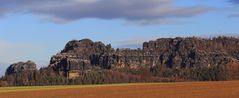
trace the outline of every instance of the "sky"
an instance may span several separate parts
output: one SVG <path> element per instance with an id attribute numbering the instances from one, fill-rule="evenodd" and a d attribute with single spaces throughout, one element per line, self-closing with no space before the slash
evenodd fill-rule
<path id="1" fill-rule="evenodd" d="M 1 0 L 0 3 L 0 75 L 3 75 L 6 69 L 10 64 L 22 61 L 32 60 L 37 63 L 38 66 L 47 66 L 52 55 L 60 52 L 68 41 L 75 39 L 79 40 L 84 38 L 88 38 L 94 41 L 101 41 L 106 44 L 111 43 L 114 48 L 140 48 L 144 41 L 154 40 L 158 38 L 173 37 L 187 37 L 191 36 L 206 37 L 212 37 L 221 35 L 232 36 L 238 36 L 239 15 L 239 0 Z"/>

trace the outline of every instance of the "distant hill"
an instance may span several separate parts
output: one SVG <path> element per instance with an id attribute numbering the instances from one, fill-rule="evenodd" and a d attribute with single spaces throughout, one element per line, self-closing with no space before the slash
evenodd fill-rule
<path id="1" fill-rule="evenodd" d="M 6 76 L 1 79 L 3 86 L 20 85 L 45 85 L 68 84 L 92 84 L 111 83 L 134 82 L 162 82 L 185 81 L 210 81 L 239 79 L 239 39 L 232 37 L 218 37 L 209 39 L 192 37 L 184 38 L 179 37 L 175 38 L 163 38 L 143 43 L 143 47 L 140 49 L 113 49 L 110 44 L 106 45 L 101 42 L 94 42 L 89 39 L 75 40 L 69 41 L 61 52 L 55 55 L 51 58 L 49 66 L 45 68 L 41 68 L 40 70 L 34 69 L 34 62 L 18 63 L 11 65 L 6 72 Z"/>

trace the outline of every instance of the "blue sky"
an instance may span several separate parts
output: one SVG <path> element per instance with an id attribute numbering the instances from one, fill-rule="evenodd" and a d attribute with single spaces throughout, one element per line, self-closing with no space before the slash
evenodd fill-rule
<path id="1" fill-rule="evenodd" d="M 221 35 L 235 36 L 239 35 L 238 29 L 239 17 L 239 0 L 20 0 L 1 0 L 0 3 L 0 75 L 3 74 L 7 66 L 12 63 L 23 61 L 31 60 L 35 62 L 40 66 L 47 66 L 51 56 L 63 49 L 65 44 L 72 39 L 78 39 L 89 38 L 95 41 L 101 41 L 107 44 L 110 43 L 115 47 L 128 47 L 132 48 L 139 47 L 143 41 L 153 40 L 158 38 L 167 37 L 181 37 L 192 36 L 209 37 Z"/>

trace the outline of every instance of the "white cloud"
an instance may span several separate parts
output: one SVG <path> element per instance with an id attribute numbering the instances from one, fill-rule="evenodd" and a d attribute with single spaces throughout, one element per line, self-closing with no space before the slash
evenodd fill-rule
<path id="1" fill-rule="evenodd" d="M 203 6 L 176 6 L 174 3 L 175 0 L 0 0 L 0 9 L 5 9 L 2 11 L 0 11 L 0 15 L 4 15 L 10 13 L 29 13 L 42 16 L 44 20 L 45 19 L 55 22 L 65 23 L 66 22 L 74 21 L 86 18 L 110 19 L 122 19 L 128 21 L 138 22 L 143 21 L 146 23 L 157 21 L 162 22 L 168 21 L 173 18 L 183 18 L 196 16 L 206 12 L 210 10 L 210 8 Z"/>

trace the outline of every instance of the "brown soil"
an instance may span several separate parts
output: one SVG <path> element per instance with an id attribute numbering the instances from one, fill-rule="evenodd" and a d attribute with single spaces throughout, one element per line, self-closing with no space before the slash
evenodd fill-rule
<path id="1" fill-rule="evenodd" d="M 239 81 L 225 81 L 223 82 L 193 82 L 177 83 L 147 84 L 143 85 L 141 84 L 137 85 L 121 86 L 113 86 L 99 87 L 77 88 L 60 89 L 54 90 L 44 90 L 30 91 L 10 92 L 0 93 L 0 98 L 238 98 L 239 96 Z"/>

